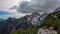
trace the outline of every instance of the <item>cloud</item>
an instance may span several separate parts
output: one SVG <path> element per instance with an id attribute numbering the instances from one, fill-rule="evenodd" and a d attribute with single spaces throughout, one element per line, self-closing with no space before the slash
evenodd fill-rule
<path id="1" fill-rule="evenodd" d="M 16 6 L 12 6 L 14 7 L 10 8 L 10 10 L 13 9 L 15 9 L 19 12 L 23 13 L 27 12 L 28 13 L 27 7 L 28 8 L 27 6 L 29 6 L 30 2 L 24 1 L 23 0 L 21 4 L 20 2 L 18 7 Z"/>
<path id="2" fill-rule="evenodd" d="M 31 2 L 25 1 L 21 1 L 23 2 L 19 3 L 19 6 L 16 6 L 11 9 L 17 9 L 15 10 L 21 13 L 26 13 L 39 12 L 50 12 L 54 11 L 57 7 L 60 7 L 60 0 L 31 0 Z"/>

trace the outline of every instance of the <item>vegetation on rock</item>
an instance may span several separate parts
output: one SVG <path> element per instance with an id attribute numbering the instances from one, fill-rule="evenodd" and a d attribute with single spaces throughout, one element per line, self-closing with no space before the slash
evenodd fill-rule
<path id="1" fill-rule="evenodd" d="M 51 26 L 54 26 L 56 30 L 58 33 L 59 34 L 60 34 L 60 11 L 56 11 L 54 12 L 49 14 L 43 21 L 43 26 L 49 26 L 47 27 Z"/>

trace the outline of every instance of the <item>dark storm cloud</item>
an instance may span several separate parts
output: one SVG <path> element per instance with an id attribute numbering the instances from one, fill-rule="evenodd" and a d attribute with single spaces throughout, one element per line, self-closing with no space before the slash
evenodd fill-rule
<path id="1" fill-rule="evenodd" d="M 38 12 L 51 12 L 55 10 L 55 8 L 60 7 L 60 0 L 31 0 L 31 2 L 23 1 L 23 2 L 18 5 L 20 6 L 15 6 L 11 8 L 14 9 L 15 9 L 19 12 L 23 13 L 27 13 Z"/>

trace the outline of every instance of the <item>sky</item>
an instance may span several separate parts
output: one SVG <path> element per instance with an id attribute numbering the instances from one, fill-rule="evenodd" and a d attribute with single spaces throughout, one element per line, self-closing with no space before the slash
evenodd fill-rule
<path id="1" fill-rule="evenodd" d="M 6 19 L 10 17 L 13 17 L 18 18 L 26 15 L 24 14 L 19 13 L 15 10 L 8 10 L 15 5 L 17 6 L 19 1 L 21 0 L 12 0 L 14 1 L 10 0 L 0 0 L 0 18 L 2 18 Z"/>
<path id="2" fill-rule="evenodd" d="M 45 12 L 49 13 L 47 12 L 53 12 L 56 8 L 60 7 L 60 0 L 0 0 L 0 18 L 4 18 L 13 17 L 18 18 L 26 15 L 27 14 L 35 12 L 39 12 L 40 13 Z"/>

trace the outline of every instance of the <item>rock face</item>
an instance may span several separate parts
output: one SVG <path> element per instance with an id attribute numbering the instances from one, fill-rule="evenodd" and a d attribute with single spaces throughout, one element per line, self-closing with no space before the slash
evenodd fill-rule
<path id="1" fill-rule="evenodd" d="M 52 30 L 40 28 L 38 31 L 38 34 L 56 34 L 58 33 L 54 30 Z"/>
<path id="2" fill-rule="evenodd" d="M 32 24 L 37 20 L 39 19 L 40 15 L 39 13 L 35 12 L 33 13 L 29 16 L 28 21 L 32 23 Z"/>
<path id="3" fill-rule="evenodd" d="M 40 14 L 37 12 L 32 13 L 28 18 L 28 21 L 32 23 L 33 25 L 34 23 L 34 22 L 42 20 L 49 14 L 46 13 Z"/>

